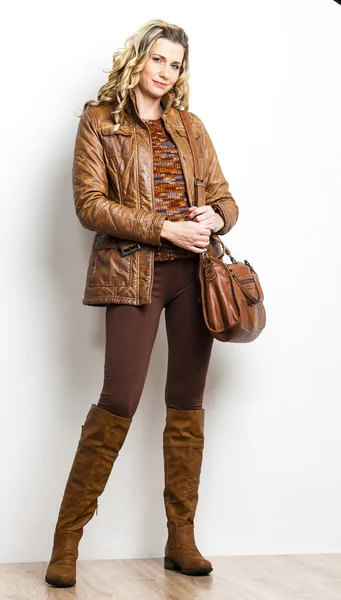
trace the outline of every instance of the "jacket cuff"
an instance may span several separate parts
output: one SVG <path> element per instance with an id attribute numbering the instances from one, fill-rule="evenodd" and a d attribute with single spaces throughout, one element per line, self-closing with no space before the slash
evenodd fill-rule
<path id="1" fill-rule="evenodd" d="M 224 235 L 229 229 L 227 226 L 225 215 L 223 211 L 219 205 L 213 203 L 211 205 L 214 211 L 218 213 L 221 217 L 223 219 L 224 223 L 220 230 L 219 230 L 214 233 L 219 234 Z"/>
<path id="2" fill-rule="evenodd" d="M 145 238 L 146 243 L 157 246 L 161 246 L 161 233 L 163 226 L 163 224 L 168 215 L 155 212 L 153 215 L 152 223 L 151 223 L 147 233 L 143 226 L 144 224 L 142 219 L 140 223 L 141 227 L 140 235 L 142 239 Z"/>

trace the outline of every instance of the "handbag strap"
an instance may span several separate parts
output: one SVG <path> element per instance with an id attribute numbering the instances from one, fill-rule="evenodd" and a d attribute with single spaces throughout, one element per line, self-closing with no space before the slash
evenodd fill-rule
<path id="1" fill-rule="evenodd" d="M 195 202 L 198 207 L 206 205 L 206 196 L 205 191 L 206 187 L 203 180 L 200 176 L 200 162 L 197 147 L 194 136 L 193 128 L 187 111 L 181 109 L 179 112 L 188 136 L 189 141 L 193 157 L 194 171 L 195 197 Z M 212 241 L 218 242 L 223 248 L 226 253 L 233 262 L 237 262 L 231 256 L 230 251 L 219 237 L 217 233 L 211 233 L 211 237 Z"/>
<path id="2" fill-rule="evenodd" d="M 201 178 L 199 157 L 195 141 L 192 125 L 187 111 L 183 110 L 179 110 L 183 123 L 187 133 L 193 155 L 194 171 L 195 197 L 196 206 L 200 207 L 205 205 L 205 187 L 204 180 Z"/>
<path id="3" fill-rule="evenodd" d="M 188 111 L 180 110 L 179 112 L 188 136 L 193 156 L 194 168 L 195 198 L 197 207 L 205 205 L 205 187 L 204 180 L 200 176 L 200 163 L 192 126 L 188 113 Z M 250 302 L 256 304 L 262 302 L 264 298 L 263 293 L 259 285 L 258 276 L 248 261 L 244 261 L 249 267 L 255 283 L 258 295 L 257 299 L 249 293 L 242 284 L 234 272 L 228 268 L 231 279 L 231 284 L 234 279 Z M 237 262 L 231 255 L 229 250 L 218 236 L 219 243 L 224 247 L 224 252 L 229 256 L 233 263 Z M 256 277 L 252 274 L 255 273 Z"/>

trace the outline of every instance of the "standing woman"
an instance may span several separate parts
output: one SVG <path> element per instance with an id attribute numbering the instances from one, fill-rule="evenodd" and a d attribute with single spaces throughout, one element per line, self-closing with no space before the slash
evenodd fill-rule
<path id="1" fill-rule="evenodd" d="M 52 554 L 45 581 L 55 587 L 68 587 L 76 584 L 76 562 L 84 525 L 92 518 L 119 452 L 125 440 L 142 393 L 161 314 L 164 307 L 169 354 L 165 389 L 166 421 L 163 433 L 165 487 L 163 493 L 167 519 L 168 537 L 165 548 L 164 567 L 192 575 L 206 574 L 212 571 L 212 564 L 201 555 L 195 543 L 194 524 L 204 444 L 204 418 L 203 397 L 213 340 L 205 324 L 200 299 L 200 284 L 197 274 L 199 254 L 207 250 L 211 233 L 226 234 L 236 223 L 239 211 L 229 189 L 207 130 L 198 116 L 188 111 L 199 153 L 200 167 L 206 188 L 206 205 L 195 207 L 194 165 L 189 140 L 178 110 L 188 110 L 189 80 L 188 38 L 183 29 L 162 20 L 153 20 L 144 25 L 126 41 L 124 48 L 114 54 L 113 68 L 96 101 L 86 101 L 80 120 L 75 145 L 73 169 L 73 188 L 76 213 L 83 227 L 95 232 L 87 274 L 83 305 L 106 307 L 106 343 L 103 387 L 97 404 L 92 404 L 85 421 L 64 493 L 55 530 Z M 209 78 L 205 78 L 203 93 L 212 99 Z"/>

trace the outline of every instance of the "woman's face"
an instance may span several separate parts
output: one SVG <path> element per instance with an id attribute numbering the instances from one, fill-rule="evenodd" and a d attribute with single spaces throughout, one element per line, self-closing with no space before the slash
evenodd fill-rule
<path id="1" fill-rule="evenodd" d="M 160 97 L 170 90 L 178 78 L 184 54 L 184 47 L 180 44 L 174 43 L 164 38 L 158 38 L 152 48 L 151 53 L 141 73 L 138 86 L 142 92 L 155 98 Z M 165 85 L 157 85 L 157 82 L 159 82 Z"/>

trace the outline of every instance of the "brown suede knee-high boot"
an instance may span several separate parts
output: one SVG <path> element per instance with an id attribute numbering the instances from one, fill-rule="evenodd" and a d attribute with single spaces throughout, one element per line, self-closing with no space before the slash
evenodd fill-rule
<path id="1" fill-rule="evenodd" d="M 76 584 L 76 561 L 78 557 L 78 545 L 83 533 L 83 526 L 90 521 L 98 505 L 98 498 L 103 492 L 115 461 L 127 435 L 132 419 L 121 417 L 92 404 L 82 429 L 81 435 L 66 485 L 55 530 L 52 554 L 45 578 L 46 583 L 56 587 L 70 587 Z"/>
<path id="2" fill-rule="evenodd" d="M 200 575 L 210 573 L 213 569 L 212 564 L 201 555 L 195 543 L 194 532 L 194 518 L 198 501 L 198 493 L 204 445 L 204 409 L 186 410 L 180 410 L 166 407 L 166 423 L 163 434 L 164 470 L 165 478 L 164 499 L 167 518 L 168 538 L 165 548 L 164 567 L 171 570 L 178 570 L 187 575 Z"/>

